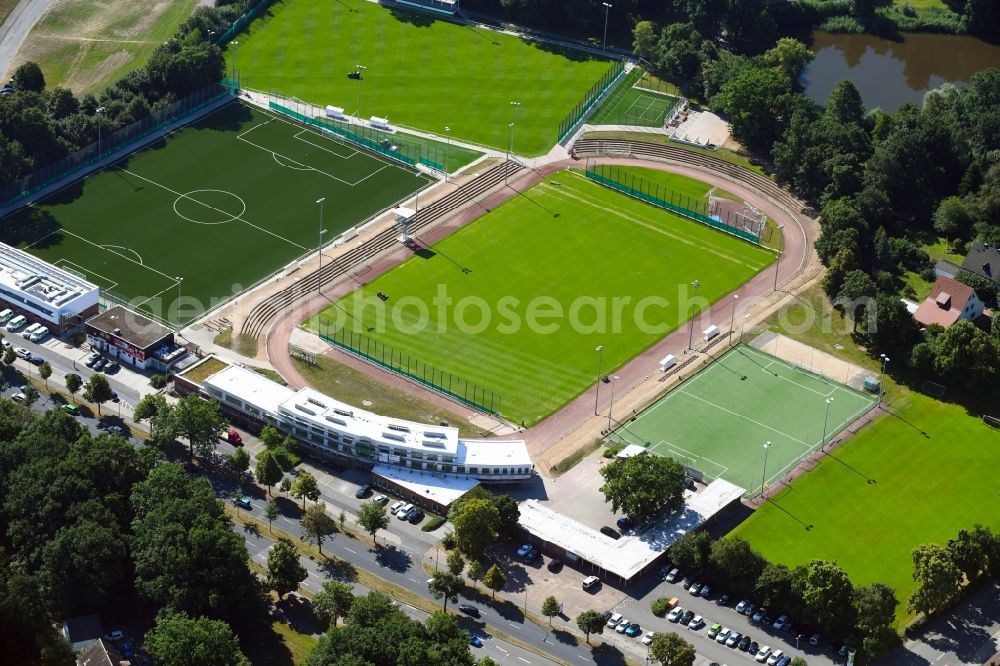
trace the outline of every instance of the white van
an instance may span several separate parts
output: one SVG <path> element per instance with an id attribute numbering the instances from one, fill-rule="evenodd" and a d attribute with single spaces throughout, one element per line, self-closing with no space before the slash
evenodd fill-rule
<path id="1" fill-rule="evenodd" d="M 401 520 L 405 520 L 408 516 L 409 512 L 415 507 L 412 503 L 407 503 L 399 509 L 396 513 L 396 517 Z"/>
<path id="2" fill-rule="evenodd" d="M 24 338 L 29 338 L 40 328 L 42 328 L 42 325 L 37 323 L 32 323 L 26 328 L 21 333 Z"/>
<path id="3" fill-rule="evenodd" d="M 43 339 L 49 334 L 49 330 L 46 326 L 41 326 L 33 332 L 30 337 L 30 341 L 35 342 L 41 341 Z"/>
<path id="4" fill-rule="evenodd" d="M 13 311 L 9 309 L 5 309 L 0 312 L 0 324 L 6 324 L 13 316 Z"/>
<path id="5" fill-rule="evenodd" d="M 27 319 L 23 316 L 18 316 L 6 323 L 6 330 L 9 332 L 14 332 L 20 329 L 27 323 Z"/>

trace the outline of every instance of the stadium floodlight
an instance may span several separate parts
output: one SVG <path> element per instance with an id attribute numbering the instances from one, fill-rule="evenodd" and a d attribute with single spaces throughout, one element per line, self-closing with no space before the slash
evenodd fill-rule
<path id="1" fill-rule="evenodd" d="M 825 412 L 823 430 L 823 434 L 821 442 L 821 449 L 827 442 L 827 435 L 828 419 L 830 406 L 835 399 L 831 397 L 825 400 Z"/>
<path id="2" fill-rule="evenodd" d="M 611 378 L 611 397 L 609 406 L 608 423 L 608 431 L 610 435 L 612 427 L 612 413 L 614 401 L 615 387 L 615 383 L 621 378 L 616 375 Z"/>
<path id="3" fill-rule="evenodd" d="M 879 356 L 882 360 L 882 366 L 880 375 L 879 392 L 879 399 L 878 404 L 881 405 L 883 401 L 884 391 L 884 377 L 886 366 L 890 359 L 887 355 L 883 353 Z"/>
<path id="4" fill-rule="evenodd" d="M 693 337 L 694 319 L 694 315 L 692 315 L 689 325 L 689 345 L 688 349 L 693 351 Z M 695 298 L 700 285 L 700 281 L 696 279 L 691 284 L 695 291 Z"/>
<path id="5" fill-rule="evenodd" d="M 765 491 L 766 471 L 767 458 L 768 450 L 772 443 L 770 440 L 765 442 L 763 446 L 764 452 L 763 465 L 761 486 L 760 495 L 758 496 L 762 497 Z"/>
<path id="6" fill-rule="evenodd" d="M 447 183 L 449 178 L 448 163 L 450 147 L 450 133 L 451 129 L 449 126 L 445 126 L 445 128 L 447 139 L 445 154 L 444 170 L 445 174 L 445 180 Z"/>
<path id="7" fill-rule="evenodd" d="M 233 65 L 232 72 L 233 70 L 232 79 L 235 84 L 236 78 L 236 74 L 237 68 L 236 64 L 237 60 L 237 50 L 238 49 L 234 48 L 239 46 L 239 41 L 233 40 L 230 44 L 234 47 L 233 52 Z"/>
<path id="8" fill-rule="evenodd" d="M 511 101 L 511 121 L 508 126 L 509 136 L 507 155 L 507 161 L 509 162 L 513 152 L 514 138 L 514 132 L 516 115 L 516 111 L 521 105 L 521 103 L 517 101 Z M 508 175 L 506 165 L 505 166 L 505 174 L 504 183 L 507 184 Z"/>
<path id="9" fill-rule="evenodd" d="M 730 335 L 730 346 L 732 346 L 732 341 L 734 332 L 735 312 L 739 296 L 738 294 L 733 294 L 733 303 L 731 319 Z"/>
<path id="10" fill-rule="evenodd" d="M 603 345 L 598 345 L 595 349 L 598 355 L 596 382 L 595 403 L 594 414 L 598 415 L 598 407 L 601 373 L 602 357 Z"/>
<path id="11" fill-rule="evenodd" d="M 356 67 L 356 78 L 358 82 L 358 102 L 357 117 L 359 121 L 361 120 L 362 106 L 361 104 L 362 100 L 362 89 L 363 71 L 367 69 L 365 65 L 358 64 Z"/>
<path id="12" fill-rule="evenodd" d="M 98 157 L 100 157 L 102 141 L 102 128 L 101 115 L 107 108 L 103 106 L 99 106 L 95 111 L 96 121 L 97 119 L 98 135 Z"/>
<path id="13" fill-rule="evenodd" d="M 178 290 L 178 301 L 177 308 L 179 308 L 182 295 L 182 283 L 184 278 L 179 276 L 174 278 L 177 282 Z"/>
<path id="14" fill-rule="evenodd" d="M 606 43 L 608 20 L 608 15 L 610 9 L 613 5 L 606 2 L 602 2 L 602 4 L 605 8 L 606 12 L 604 30 L 603 49 L 606 50 Z"/>
<path id="15" fill-rule="evenodd" d="M 784 245 L 782 230 L 784 229 L 784 225 L 780 225 L 776 227 L 780 235 L 779 237 L 781 242 L 780 245 L 776 261 L 775 273 L 774 286 L 774 291 L 777 291 L 778 281 L 778 268 L 783 251 Z"/>
<path id="16" fill-rule="evenodd" d="M 322 252 L 321 252 L 323 237 L 326 231 L 323 227 L 324 217 L 324 208 L 325 196 L 315 201 L 320 206 L 319 229 L 319 237 L 317 250 L 319 261 L 319 267 L 317 272 L 318 278 L 318 292 L 321 292 L 322 280 Z"/>

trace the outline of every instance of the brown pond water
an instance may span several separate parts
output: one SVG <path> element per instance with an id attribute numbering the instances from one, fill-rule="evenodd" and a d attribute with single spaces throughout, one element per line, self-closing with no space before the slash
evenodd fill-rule
<path id="1" fill-rule="evenodd" d="M 859 90 L 867 108 L 880 108 L 894 113 L 904 102 L 913 102 L 919 106 L 926 92 L 945 83 L 965 84 L 976 71 L 991 67 L 1000 67 L 1000 47 L 972 37 L 921 33 L 904 33 L 900 42 L 863 34 L 838 34 L 816 31 L 813 35 L 812 49 L 817 56 L 803 73 L 802 80 L 807 96 L 822 104 L 836 85 L 844 79 L 851 79 Z"/>

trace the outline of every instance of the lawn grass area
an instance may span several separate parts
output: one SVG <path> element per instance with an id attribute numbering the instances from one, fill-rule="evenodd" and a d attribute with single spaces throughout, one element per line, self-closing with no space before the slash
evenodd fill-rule
<path id="1" fill-rule="evenodd" d="M 289 650 L 292 664 L 298 665 L 306 663 L 310 654 L 318 641 L 318 639 L 310 635 L 301 633 L 297 631 L 290 625 L 280 621 L 274 621 L 271 626 L 274 632 L 280 636 L 284 646 Z"/>
<path id="2" fill-rule="evenodd" d="M 770 252 L 595 184 L 572 170 L 557 173 L 354 292 L 307 322 L 308 329 L 344 337 L 358 333 L 375 344 L 387 361 L 390 348 L 400 365 L 399 354 L 476 384 L 502 397 L 499 411 L 509 419 L 531 425 L 564 405 L 594 382 L 595 346 L 603 345 L 604 372 L 613 371 L 687 320 L 696 308 L 690 303 L 689 283 L 700 279 L 699 308 L 722 297 L 764 268 L 774 257 Z M 375 297 L 380 290 L 391 297 L 385 304 Z"/>
<path id="3" fill-rule="evenodd" d="M 760 493 L 763 473 L 770 487 L 803 459 L 869 410 L 877 402 L 875 397 L 797 368 L 786 362 L 755 349 L 740 344 L 672 390 L 638 416 L 615 430 L 615 439 L 624 444 L 640 444 L 658 455 L 672 457 L 682 464 L 700 471 L 710 479 L 723 478 L 745 489 L 750 497 Z M 766 468 L 761 469 L 763 456 L 761 444 L 769 442 Z"/>
<path id="4" fill-rule="evenodd" d="M 0 25 L 4 24 L 3 23 L 17 5 L 20 0 L 0 0 Z"/>
<path id="5" fill-rule="evenodd" d="M 996 531 L 1000 526 L 1000 498 L 997 494 L 996 470 L 1000 464 L 1000 431 L 967 414 L 963 408 L 914 393 L 891 403 L 893 414 L 885 415 L 827 457 L 816 467 L 766 503 L 732 533 L 746 539 L 771 560 L 794 566 L 819 558 L 838 561 L 857 586 L 881 581 L 894 588 L 901 603 L 896 612 L 899 630 L 909 617 L 904 602 L 913 591 L 911 550 L 922 543 L 943 543 L 978 522 Z"/>
<path id="6" fill-rule="evenodd" d="M 695 211 L 697 206 L 707 206 L 710 195 L 726 198 L 736 201 L 743 201 L 740 197 L 725 190 L 716 188 L 701 180 L 653 168 L 609 165 L 599 165 L 592 168 L 615 181 L 633 186 L 630 181 L 634 176 L 636 184 L 634 188 L 638 189 L 638 179 L 644 180 L 643 191 L 651 191 L 658 186 L 657 196 L 665 200 L 674 202 Z M 692 205 L 688 205 L 686 200 L 690 200 Z"/>
<path id="7" fill-rule="evenodd" d="M 232 327 L 229 327 L 217 334 L 213 340 L 214 344 L 230 349 L 244 356 L 252 358 L 256 356 L 257 352 L 257 340 L 251 336 L 242 334 L 237 334 L 234 340 Z"/>
<path id="8" fill-rule="evenodd" d="M 184 378 L 199 384 L 212 375 L 226 368 L 229 364 L 217 358 L 213 357 L 207 359 L 188 371 L 181 374 Z"/>
<path id="9" fill-rule="evenodd" d="M 904 296 L 918 303 L 922 302 L 929 294 L 933 287 L 934 283 L 926 280 L 917 272 L 907 270 L 902 273 L 901 277 L 904 287 L 911 287 L 915 293 L 915 296 L 911 297 L 903 293 Z"/>
<path id="10" fill-rule="evenodd" d="M 673 142 L 665 135 L 636 132 L 616 131 L 594 131 L 583 134 L 580 139 L 611 139 L 664 144 L 677 148 L 714 157 L 729 163 L 746 168 L 768 178 L 772 178 L 770 174 L 761 167 L 750 162 L 747 158 L 723 147 L 716 150 L 710 150 Z"/>
<path id="11" fill-rule="evenodd" d="M 360 90 L 361 117 L 383 116 L 395 125 L 415 127 L 443 136 L 445 126 L 451 126 L 453 137 L 506 150 L 514 100 L 520 102 L 515 121 L 515 153 L 529 155 L 544 154 L 556 141 L 559 124 L 612 65 L 609 60 L 484 29 L 461 25 L 424 13 L 383 7 L 365 0 L 341 0 L 331 3 L 278 0 L 239 37 L 239 46 L 226 49 L 230 67 L 235 58 L 243 86 L 265 91 L 272 89 L 319 105 L 336 104 L 352 115 L 358 112 Z M 345 76 L 360 64 L 366 66 L 361 83 Z"/>
<path id="12" fill-rule="evenodd" d="M 0 222 L 0 240 L 81 275 L 140 309 L 173 325 L 187 324 L 219 303 L 301 257 L 317 250 L 320 208 L 314 203 L 319 196 L 327 199 L 323 224 L 328 242 L 376 213 L 409 196 L 432 179 L 380 157 L 359 151 L 344 142 L 243 103 L 233 103 L 110 167 L 85 178 Z"/>
<path id="13" fill-rule="evenodd" d="M 325 356 L 317 356 L 317 365 L 307 364 L 296 357 L 292 359 L 296 368 L 311 385 L 321 392 L 345 402 L 385 416 L 419 422 L 436 424 L 442 422 L 458 428 L 461 436 L 474 438 L 488 436 L 488 432 L 470 423 L 468 419 L 420 399 L 406 392 L 390 386 L 368 375 Z"/>
<path id="14" fill-rule="evenodd" d="M 102 2 L 87 0 L 57 0 L 28 34 L 15 59 L 14 66 L 28 60 L 38 62 L 45 76 L 47 87 L 64 86 L 78 93 L 102 88 L 118 79 L 126 72 L 144 66 L 154 49 L 172 36 L 193 10 L 197 0 L 179 0 L 175 2 L 158 2 L 151 0 L 109 0 Z M 5 8 L 0 3 L 0 16 Z"/>

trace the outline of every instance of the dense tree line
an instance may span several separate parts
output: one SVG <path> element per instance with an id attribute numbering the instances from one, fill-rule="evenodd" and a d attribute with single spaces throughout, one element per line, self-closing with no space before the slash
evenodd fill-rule
<path id="1" fill-rule="evenodd" d="M 950 539 L 944 546 L 925 543 L 912 551 L 913 579 L 919 585 L 906 603 L 910 611 L 930 616 L 947 609 L 958 600 L 960 596 L 980 581 L 1000 577 L 1000 535 L 993 534 L 989 529 L 976 524 L 971 531 L 961 530 L 954 539 Z"/>
<path id="2" fill-rule="evenodd" d="M 235 644 L 226 622 L 240 620 L 259 607 L 260 589 L 249 570 L 246 549 L 206 479 L 191 479 L 177 465 L 166 463 L 156 447 L 135 447 L 116 434 L 91 435 L 78 421 L 58 409 L 37 417 L 17 404 L 0 400 L 0 523 L 4 550 L 0 554 L 0 649 L 22 664 L 73 664 L 66 642 L 51 628 L 56 621 L 97 612 L 109 619 L 129 608 L 142 607 L 161 611 L 154 634 L 164 655 L 181 648 L 169 648 L 169 635 L 203 635 L 213 644 Z M 184 662 L 155 659 L 158 664 L 179 664 Z M 219 639 L 219 627 L 230 637 Z M 211 663 L 245 663 L 238 660 Z"/>
<path id="3" fill-rule="evenodd" d="M 818 559 L 794 568 L 770 562 L 741 538 L 732 536 L 714 541 L 707 532 L 688 533 L 670 548 L 671 562 L 689 576 L 719 584 L 737 598 L 749 597 L 768 608 L 789 614 L 797 624 L 801 622 L 820 629 L 826 634 L 847 640 L 868 655 L 877 655 L 893 643 L 896 634 L 892 626 L 898 601 L 892 588 L 878 582 L 864 586 L 854 586 L 846 573 L 836 563 Z"/>

